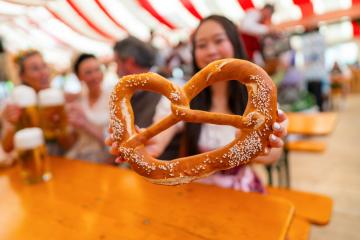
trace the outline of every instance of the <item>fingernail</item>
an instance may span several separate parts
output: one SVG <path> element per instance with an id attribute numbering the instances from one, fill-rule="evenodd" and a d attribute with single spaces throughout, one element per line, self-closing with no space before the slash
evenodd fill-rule
<path id="1" fill-rule="evenodd" d="M 273 126 L 274 130 L 280 130 L 281 128 L 280 124 L 276 122 L 275 122 Z"/>
<path id="2" fill-rule="evenodd" d="M 276 141 L 277 138 L 276 137 L 274 134 L 271 134 L 270 137 L 271 141 Z"/>
<path id="3" fill-rule="evenodd" d="M 278 109 L 278 115 L 283 115 L 284 113 L 284 111 L 280 109 Z"/>

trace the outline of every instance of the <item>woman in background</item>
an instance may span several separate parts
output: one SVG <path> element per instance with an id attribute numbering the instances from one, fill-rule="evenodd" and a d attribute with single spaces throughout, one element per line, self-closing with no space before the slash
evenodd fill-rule
<path id="1" fill-rule="evenodd" d="M 101 64 L 95 56 L 91 54 L 81 54 L 76 60 L 73 67 L 74 72 L 83 84 L 83 90 L 79 101 L 69 103 L 67 107 L 68 113 L 68 120 L 71 125 L 76 128 L 79 135 L 77 143 L 69 151 L 66 156 L 72 158 L 97 162 L 110 162 L 111 157 L 108 153 L 108 150 L 104 143 L 104 136 L 105 130 L 108 125 L 109 110 L 108 105 L 111 89 L 103 89 L 103 73 L 101 69 Z"/>
<path id="2" fill-rule="evenodd" d="M 37 92 L 50 87 L 50 71 L 40 52 L 36 50 L 25 50 L 27 51 L 20 52 L 15 59 L 15 63 L 17 64 L 19 76 L 22 84 L 32 88 Z M 21 108 L 14 103 L 8 102 L 1 113 L 1 115 L 3 122 L 3 128 L 1 141 L 4 151 L 9 152 L 13 151 L 13 138 L 16 131 L 16 126 L 19 121 L 21 114 Z M 54 155 L 63 155 L 68 148 L 74 143 L 75 139 L 74 133 L 70 131 L 60 136 L 57 142 L 48 142 L 46 143 L 49 154 Z"/>

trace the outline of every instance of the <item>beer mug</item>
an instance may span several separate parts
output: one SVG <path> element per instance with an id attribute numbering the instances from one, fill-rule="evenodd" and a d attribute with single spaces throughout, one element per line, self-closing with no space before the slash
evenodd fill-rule
<path id="1" fill-rule="evenodd" d="M 30 183 L 35 183 L 48 180 L 52 177 L 49 168 L 49 161 L 47 157 L 46 148 L 44 144 L 44 140 L 43 131 L 39 128 L 26 128 L 19 131 L 15 133 L 14 140 L 15 148 L 17 153 L 17 157 L 20 168 L 21 174 L 25 182 Z"/>
<path id="2" fill-rule="evenodd" d="M 64 106 L 65 102 L 64 94 L 61 90 L 53 88 L 47 88 L 49 89 L 42 90 L 38 92 L 39 107 L 40 125 L 44 132 L 45 138 L 47 140 L 54 140 L 60 136 L 65 135 L 66 131 L 67 123 L 67 117 Z"/>
<path id="3" fill-rule="evenodd" d="M 21 108 L 21 114 L 18 122 L 16 126 L 17 131 L 24 128 L 37 127 L 40 125 L 39 118 L 37 106 L 36 92 L 30 87 L 23 85 L 19 85 L 14 88 L 12 95 L 13 100 L 15 104 Z"/>

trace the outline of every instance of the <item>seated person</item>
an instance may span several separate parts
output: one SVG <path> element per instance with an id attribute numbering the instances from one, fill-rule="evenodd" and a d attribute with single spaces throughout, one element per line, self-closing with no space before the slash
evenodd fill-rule
<path id="1" fill-rule="evenodd" d="M 105 89 L 103 86 L 103 74 L 99 60 L 93 54 L 81 54 L 76 60 L 73 67 L 74 72 L 82 83 L 83 89 L 79 100 L 68 103 L 68 122 L 77 130 L 78 136 L 78 140 L 66 155 L 68 157 L 76 159 L 87 160 L 95 162 L 110 162 L 111 158 L 107 148 L 104 143 L 104 134 L 108 125 L 109 107 L 108 105 L 111 89 Z"/>
<path id="2" fill-rule="evenodd" d="M 40 52 L 35 50 L 29 50 L 20 53 L 15 59 L 15 61 L 18 67 L 19 76 L 22 84 L 34 89 L 36 93 L 50 87 L 50 71 Z M 23 110 L 17 105 L 9 100 L 1 112 L 2 123 L 3 127 L 1 140 L 3 148 L 5 152 L 10 152 L 14 149 L 13 140 L 14 135 L 17 130 L 18 121 L 19 121 Z M 52 155 L 63 155 L 66 150 L 72 145 L 75 140 L 74 136 L 71 132 L 67 132 L 58 137 L 57 141 L 46 142 L 48 153 Z"/>

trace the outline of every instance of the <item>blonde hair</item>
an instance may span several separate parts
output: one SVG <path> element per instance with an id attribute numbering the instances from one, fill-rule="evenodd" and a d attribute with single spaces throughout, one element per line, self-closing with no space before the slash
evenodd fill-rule
<path id="1" fill-rule="evenodd" d="M 14 58 L 14 62 L 18 67 L 19 74 L 22 74 L 24 71 L 25 70 L 24 67 L 25 60 L 32 56 L 37 55 L 41 55 L 41 53 L 37 50 L 33 49 L 29 49 L 27 50 L 23 50 L 19 51 L 17 55 Z"/>

